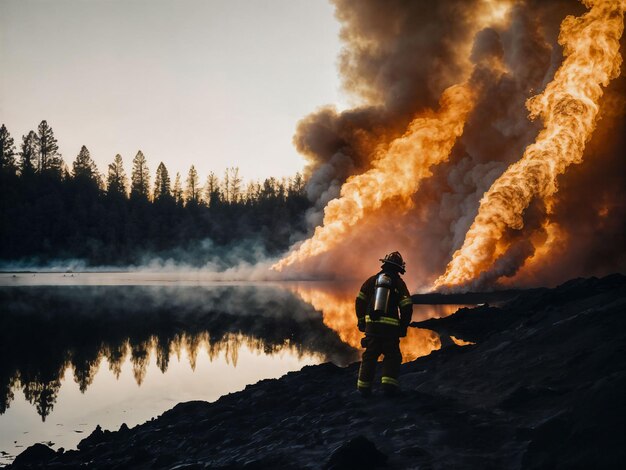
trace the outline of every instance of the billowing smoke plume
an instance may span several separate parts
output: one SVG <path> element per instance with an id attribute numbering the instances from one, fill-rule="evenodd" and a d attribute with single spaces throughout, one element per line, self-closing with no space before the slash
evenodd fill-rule
<path id="1" fill-rule="evenodd" d="M 345 90 L 359 102 L 359 107 L 338 113 L 333 107 L 325 107 L 303 119 L 299 124 L 294 140 L 297 149 L 307 157 L 308 195 L 316 204 L 310 219 L 314 225 L 321 223 L 323 207 L 332 199 L 338 196 L 340 187 L 350 175 L 361 173 L 369 168 L 375 151 L 403 133 L 416 113 L 426 108 L 435 107 L 443 90 L 457 82 L 467 66 L 468 59 L 459 46 L 469 43 L 474 32 L 471 13 L 480 3 L 476 0 L 450 0 L 443 2 L 407 2 L 396 0 L 385 2 L 336 0 L 336 17 L 342 22 L 341 37 L 345 45 L 340 57 L 339 66 Z"/>
<path id="2" fill-rule="evenodd" d="M 561 23 L 568 14 L 579 17 L 592 7 L 573 0 L 500 2 L 476 1 L 428 2 L 335 2 L 345 44 L 340 63 L 345 89 L 359 99 L 359 107 L 340 113 L 325 107 L 301 121 L 295 140 L 298 149 L 308 157 L 308 192 L 317 209 L 309 218 L 319 233 L 290 253 L 279 267 L 292 271 L 344 277 L 361 277 L 377 267 L 377 258 L 397 248 L 407 259 L 409 284 L 427 289 L 445 270 L 455 251 L 461 248 L 478 213 L 480 199 L 514 162 L 519 161 L 543 128 L 545 115 L 530 121 L 525 101 L 545 90 L 563 63 L 563 50 L 558 40 Z M 577 275 L 596 275 L 626 268 L 624 222 L 624 121 L 626 96 L 623 73 L 609 84 L 600 100 L 597 127 L 585 149 L 581 164 L 574 164 L 556 178 L 558 189 L 549 199 L 534 198 L 518 212 L 522 223 L 504 230 L 498 243 L 508 248 L 459 285 L 480 288 L 499 281 L 520 284 L 554 283 Z M 350 187 L 362 183 L 383 164 L 399 140 L 405 139 L 416 119 L 437 117 L 442 108 L 438 103 L 450 87 L 466 87 L 473 101 L 464 120 L 462 132 L 446 157 L 426 165 L 431 154 L 427 146 L 418 149 L 424 155 L 392 155 L 394 161 L 413 158 L 427 169 L 407 194 L 403 189 L 372 206 L 362 201 L 358 191 L 350 197 L 362 216 L 321 249 L 309 250 L 316 239 L 321 239 L 322 208 L 331 211 L 338 203 L 333 198 L 345 199 Z M 396 176 L 401 187 L 404 173 Z M 625 52 L 623 36 L 619 53 Z M 377 187 L 382 194 L 388 188 Z"/>

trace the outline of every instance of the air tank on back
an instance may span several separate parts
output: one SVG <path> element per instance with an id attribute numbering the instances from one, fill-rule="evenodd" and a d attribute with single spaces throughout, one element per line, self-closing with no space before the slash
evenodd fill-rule
<path id="1" fill-rule="evenodd" d="M 375 291 L 374 312 L 379 316 L 387 313 L 389 302 L 390 295 L 393 283 L 392 282 L 391 276 L 385 273 L 380 273 L 377 278 L 375 285 Z"/>

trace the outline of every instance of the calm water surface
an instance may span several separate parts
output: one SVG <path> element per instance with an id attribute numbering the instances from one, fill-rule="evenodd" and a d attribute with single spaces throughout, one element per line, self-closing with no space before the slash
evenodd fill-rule
<path id="1" fill-rule="evenodd" d="M 240 390 L 264 378 L 275 378 L 308 365 L 331 361 L 342 366 L 359 359 L 361 335 L 356 328 L 354 317 L 354 300 L 359 284 L 331 284 L 316 282 L 288 283 L 220 283 L 199 279 L 197 275 L 129 273 L 4 274 L 0 275 L 0 463 L 8 463 L 25 448 L 37 442 L 44 442 L 55 448 L 73 448 L 99 424 L 105 429 L 116 430 L 123 422 L 131 427 L 158 415 L 182 401 L 197 400 L 213 401 L 225 394 Z M 427 354 L 440 346 L 438 335 L 430 331 L 411 328 L 401 347 L 405 361 Z M 414 305 L 414 321 L 450 315 L 461 305 Z"/>

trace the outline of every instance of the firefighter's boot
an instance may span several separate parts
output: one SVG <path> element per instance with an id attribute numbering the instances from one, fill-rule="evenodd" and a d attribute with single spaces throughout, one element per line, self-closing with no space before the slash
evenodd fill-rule
<path id="1" fill-rule="evenodd" d="M 396 396 L 399 392 L 399 383 L 398 378 L 400 366 L 402 359 L 398 339 L 389 339 L 385 341 L 383 349 L 384 357 L 382 367 L 382 376 L 381 380 L 383 392 L 387 396 Z"/>

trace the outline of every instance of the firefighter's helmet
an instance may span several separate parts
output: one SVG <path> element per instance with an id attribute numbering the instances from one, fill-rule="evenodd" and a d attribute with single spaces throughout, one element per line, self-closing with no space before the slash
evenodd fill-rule
<path id="1" fill-rule="evenodd" d="M 403 274 L 405 273 L 406 264 L 403 259 L 400 253 L 396 251 L 385 256 L 384 258 L 379 260 L 384 264 L 389 264 L 399 268 L 400 273 Z"/>

